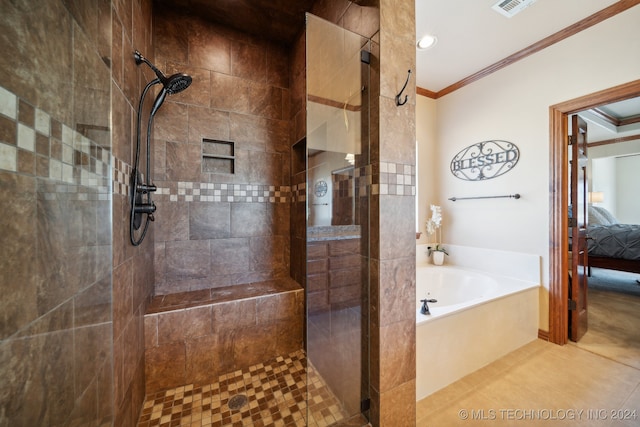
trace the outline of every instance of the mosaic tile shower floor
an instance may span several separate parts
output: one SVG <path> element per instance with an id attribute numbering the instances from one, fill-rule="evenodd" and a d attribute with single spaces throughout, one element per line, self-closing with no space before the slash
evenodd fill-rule
<path id="1" fill-rule="evenodd" d="M 138 427 L 220 427 L 225 426 L 282 427 L 299 426 L 320 427 L 331 426 L 346 420 L 347 416 L 340 404 L 313 367 L 309 367 L 309 374 L 307 379 L 306 358 L 304 351 L 298 351 L 285 357 L 279 357 L 273 360 L 220 376 L 217 382 L 205 385 L 188 385 L 146 396 Z M 239 399 L 229 400 L 238 395 L 247 396 L 247 403 L 238 409 L 234 403 Z M 307 424 L 307 392 L 311 398 L 309 402 L 309 419 Z"/>

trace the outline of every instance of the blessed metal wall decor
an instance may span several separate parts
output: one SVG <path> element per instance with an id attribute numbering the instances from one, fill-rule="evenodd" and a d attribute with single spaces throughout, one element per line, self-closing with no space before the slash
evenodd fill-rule
<path id="1" fill-rule="evenodd" d="M 459 179 L 470 181 L 480 181 L 494 178 L 504 174 L 511 170 L 517 163 L 520 156 L 518 147 L 511 142 L 498 140 L 491 140 L 477 143 L 470 146 L 462 150 L 452 158 L 450 166 L 451 173 Z"/>

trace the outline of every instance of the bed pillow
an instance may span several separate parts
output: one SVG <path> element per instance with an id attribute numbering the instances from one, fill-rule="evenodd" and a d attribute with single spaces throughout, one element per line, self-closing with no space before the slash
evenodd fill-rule
<path id="1" fill-rule="evenodd" d="M 596 206 L 593 206 L 593 208 L 608 222 L 607 226 L 608 225 L 618 224 L 619 222 L 615 216 L 605 208 Z"/>
<path id="2" fill-rule="evenodd" d="M 588 208 L 588 224 L 591 225 L 611 225 L 609 221 L 596 209 L 596 207 L 589 205 Z"/>

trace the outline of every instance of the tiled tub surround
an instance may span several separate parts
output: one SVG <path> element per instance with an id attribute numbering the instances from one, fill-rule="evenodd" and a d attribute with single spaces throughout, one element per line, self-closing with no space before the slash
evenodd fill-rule
<path id="1" fill-rule="evenodd" d="M 284 278 L 235 286 L 201 290 L 154 297 L 145 316 L 145 333 L 146 391 L 152 393 L 189 384 L 206 384 L 212 382 L 220 375 L 250 366 L 301 349 L 304 323 L 304 290 L 290 278 Z"/>

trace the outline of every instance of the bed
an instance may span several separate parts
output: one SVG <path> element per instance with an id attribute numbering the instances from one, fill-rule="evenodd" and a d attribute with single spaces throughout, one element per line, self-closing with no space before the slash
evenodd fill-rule
<path id="1" fill-rule="evenodd" d="M 616 218 L 605 208 L 590 205 L 588 211 L 589 218 L 588 235 L 588 258 L 589 268 L 594 267 L 631 272 L 640 273 L 640 224 L 620 224 Z"/>

